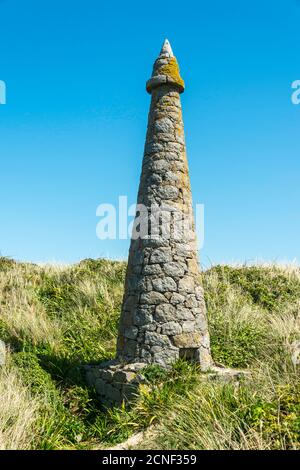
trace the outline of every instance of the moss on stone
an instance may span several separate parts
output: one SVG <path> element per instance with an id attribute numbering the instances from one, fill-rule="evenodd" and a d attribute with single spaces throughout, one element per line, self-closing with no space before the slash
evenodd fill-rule
<path id="1" fill-rule="evenodd" d="M 185 85 L 183 80 L 180 75 L 180 72 L 179 67 L 177 61 L 175 57 L 171 57 L 168 63 L 158 68 L 157 73 L 159 75 L 165 75 L 169 77 L 175 82 L 179 85 L 184 88 Z"/>

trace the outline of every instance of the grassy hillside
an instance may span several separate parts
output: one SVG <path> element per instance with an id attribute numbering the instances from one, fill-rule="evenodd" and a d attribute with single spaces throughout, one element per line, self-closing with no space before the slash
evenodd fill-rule
<path id="1" fill-rule="evenodd" d="M 300 338 L 300 272 L 297 268 L 216 266 L 202 274 L 208 310 L 213 356 L 216 363 L 232 367 L 248 368 L 251 373 L 239 386 L 210 381 L 199 374 L 198 367 L 179 361 L 168 374 L 157 367 L 148 367 L 146 373 L 151 385 L 141 387 L 140 396 L 131 408 L 117 408 L 106 413 L 101 412 L 93 390 L 87 388 L 79 365 L 113 357 L 122 295 L 125 264 L 103 260 L 86 260 L 74 266 L 40 266 L 16 262 L 0 257 L 0 336 L 10 347 L 7 365 L 0 369 L 0 449 L 25 449 L 100 448 L 122 441 L 132 434 L 154 424 L 154 431 L 143 444 L 144 448 L 169 449 L 285 449 L 300 448 L 300 396 L 299 375 L 291 360 L 293 343 Z"/>

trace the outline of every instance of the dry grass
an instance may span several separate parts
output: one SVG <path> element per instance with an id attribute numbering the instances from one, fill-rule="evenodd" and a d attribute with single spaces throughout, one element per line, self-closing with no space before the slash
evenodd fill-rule
<path id="1" fill-rule="evenodd" d="M 7 367 L 0 369 L 0 450 L 26 450 L 31 448 L 36 431 L 36 423 L 38 419 L 40 403 L 38 399 L 32 396 L 28 387 L 23 384 L 16 370 L 12 368 Z"/>
<path id="2" fill-rule="evenodd" d="M 46 343 L 53 347 L 60 341 L 61 333 L 60 326 L 57 321 L 49 319 L 43 306 L 38 300 L 34 289 L 40 280 L 41 270 L 37 267 L 30 265 L 22 265 L 15 263 L 10 270 L 0 271 L 0 319 L 5 322 L 14 338 L 19 341 L 28 340 L 34 344 Z"/>
<path id="3" fill-rule="evenodd" d="M 257 266 L 257 272 L 247 272 L 247 268 L 212 268 L 203 274 L 213 354 L 217 363 L 227 366 L 248 368 L 251 372 L 251 380 L 247 380 L 239 387 L 208 382 L 199 378 L 199 372 L 191 368 L 182 369 L 169 379 L 143 394 L 132 410 L 118 409 L 107 416 L 101 415 L 90 393 L 79 379 L 76 370 L 80 364 L 110 357 L 114 352 L 119 314 L 122 297 L 125 265 L 102 260 L 87 260 L 75 266 L 47 265 L 40 266 L 10 262 L 2 267 L 0 257 L 0 334 L 13 348 L 8 367 L 0 369 L 0 449 L 28 449 L 33 447 L 50 448 L 77 447 L 79 435 L 102 448 L 122 440 L 154 423 L 154 431 L 145 434 L 143 442 L 135 445 L 141 448 L 168 449 L 272 449 L 298 448 L 290 423 L 295 421 L 295 414 L 300 408 L 296 389 L 298 366 L 292 363 L 293 345 L 300 340 L 299 266 L 273 265 L 264 263 L 263 267 Z"/>

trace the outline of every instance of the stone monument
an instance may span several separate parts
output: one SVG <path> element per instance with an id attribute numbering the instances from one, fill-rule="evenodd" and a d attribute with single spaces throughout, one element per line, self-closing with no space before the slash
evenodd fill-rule
<path id="1" fill-rule="evenodd" d="M 197 362 L 204 371 L 212 366 L 205 305 L 199 270 L 190 185 L 184 135 L 180 95 L 184 90 L 184 82 L 181 77 L 177 61 L 167 39 L 154 65 L 152 75 L 145 86 L 151 97 L 151 102 L 138 197 L 137 211 L 130 248 L 117 346 L 116 361 L 88 369 L 89 382 L 96 387 L 101 399 L 113 402 L 126 396 L 126 388 L 130 393 L 142 378 L 138 371 L 146 364 L 157 364 L 165 368 L 170 367 L 177 359 L 182 358 Z"/>

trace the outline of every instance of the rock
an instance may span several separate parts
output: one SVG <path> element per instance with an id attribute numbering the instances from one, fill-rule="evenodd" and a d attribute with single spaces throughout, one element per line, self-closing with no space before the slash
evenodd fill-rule
<path id="1" fill-rule="evenodd" d="M 136 339 L 138 332 L 138 328 L 134 326 L 133 326 L 125 329 L 124 336 L 127 338 L 132 339 Z"/>
<path id="2" fill-rule="evenodd" d="M 140 355 L 141 359 L 145 360 L 148 363 L 150 363 L 152 359 L 151 353 L 150 352 L 146 347 L 142 347 L 140 350 Z"/>
<path id="3" fill-rule="evenodd" d="M 148 293 L 143 293 L 141 296 L 141 304 L 154 305 L 156 305 L 165 302 L 166 299 L 165 298 L 163 294 L 158 292 L 153 291 Z"/>
<path id="4" fill-rule="evenodd" d="M 129 311 L 136 305 L 137 301 L 137 297 L 135 295 L 132 295 L 128 296 L 124 304 L 124 310 L 128 310 Z"/>
<path id="5" fill-rule="evenodd" d="M 140 326 L 140 325 L 144 325 L 152 322 L 153 321 L 153 317 L 151 313 L 151 307 L 141 307 L 134 313 L 133 320 L 134 324 Z"/>
<path id="6" fill-rule="evenodd" d="M 122 402 L 123 396 L 122 398 L 121 391 L 111 385 L 108 384 L 107 387 L 106 391 L 106 395 L 109 397 L 112 402 L 117 404 Z"/>
<path id="7" fill-rule="evenodd" d="M 174 128 L 174 124 L 173 123 L 169 118 L 165 117 L 165 118 L 160 119 L 155 122 L 155 130 L 158 132 L 172 132 Z"/>
<path id="8" fill-rule="evenodd" d="M 188 320 L 192 321 L 195 319 L 193 314 L 191 310 L 187 308 L 180 305 L 177 305 L 176 308 L 176 318 L 178 318 L 179 320 L 190 321 Z"/>
<path id="9" fill-rule="evenodd" d="M 224 368 L 218 367 L 211 365 L 211 366 L 208 370 L 210 371 L 208 372 L 207 377 L 211 380 L 220 380 L 224 382 L 229 383 L 233 381 L 236 382 L 240 381 L 241 378 L 246 377 L 251 377 L 251 372 L 246 370 L 232 369 L 228 368 Z"/>
<path id="10" fill-rule="evenodd" d="M 159 322 L 167 322 L 175 319 L 175 314 L 176 312 L 175 307 L 167 303 L 163 303 L 165 304 L 161 304 L 156 307 L 155 316 L 155 320 Z"/>
<path id="11" fill-rule="evenodd" d="M 207 321 L 206 316 L 202 313 L 198 313 L 195 318 L 196 322 L 196 329 L 200 330 L 204 332 L 208 331 L 207 330 Z"/>
<path id="12" fill-rule="evenodd" d="M 182 332 L 182 328 L 181 327 L 177 322 L 173 321 L 169 322 L 168 322 L 162 325 L 162 334 L 170 336 L 173 336 L 181 333 Z"/>
<path id="13" fill-rule="evenodd" d="M 196 362 L 199 362 L 201 366 L 201 370 L 204 372 L 205 372 L 210 369 L 213 365 L 213 362 L 211 357 L 210 350 L 207 349 L 201 346 L 198 351 L 199 355 L 199 360 Z"/>
<path id="14" fill-rule="evenodd" d="M 195 348 L 200 347 L 201 343 L 201 334 L 197 332 L 192 332 L 194 333 L 184 333 L 174 336 L 173 339 L 174 345 L 178 347 L 179 348 Z"/>
<path id="15" fill-rule="evenodd" d="M 177 243 L 176 246 L 176 254 L 185 258 L 192 258 L 193 256 L 193 249 L 191 245 L 193 244 L 189 243 L 183 243 L 183 241 L 182 239 L 182 243 Z"/>
<path id="16" fill-rule="evenodd" d="M 146 154 L 149 153 L 149 154 L 162 152 L 164 149 L 163 145 L 160 143 L 152 141 L 146 143 L 145 150 Z"/>
<path id="17" fill-rule="evenodd" d="M 197 262 L 194 258 L 188 260 L 188 269 L 190 273 L 198 274 L 199 272 L 199 266 Z"/>
<path id="18" fill-rule="evenodd" d="M 95 383 L 95 377 L 94 373 L 90 370 L 89 369 L 86 373 L 86 380 L 89 387 L 94 387 Z M 0 365 L 1 367 L 1 363 Z"/>
<path id="19" fill-rule="evenodd" d="M 142 363 L 136 363 L 124 365 L 123 368 L 124 371 L 129 371 L 134 372 L 139 371 L 147 366 L 147 365 L 148 364 L 140 362 Z"/>
<path id="20" fill-rule="evenodd" d="M 168 347 L 170 346 L 170 341 L 167 335 L 164 335 L 153 332 L 146 332 L 145 335 L 145 344 L 149 344 L 151 346 Z"/>
<path id="21" fill-rule="evenodd" d="M 173 293 L 171 297 L 170 302 L 172 305 L 183 304 L 185 301 L 185 296 L 182 295 L 177 293 Z"/>
<path id="22" fill-rule="evenodd" d="M 162 199 L 168 200 L 171 199 L 175 199 L 178 197 L 179 191 L 177 187 L 169 185 L 165 185 L 167 186 L 160 186 L 159 191 L 159 197 Z"/>
<path id="23" fill-rule="evenodd" d="M 169 276 L 176 277 L 180 277 L 184 275 L 185 271 L 185 266 L 180 263 L 176 262 L 172 262 L 164 264 L 162 268 L 165 274 L 166 274 Z"/>
<path id="24" fill-rule="evenodd" d="M 143 333 L 147 331 L 155 331 L 157 327 L 156 322 L 152 321 L 154 322 L 150 323 L 144 325 L 140 327 L 140 333 Z M 141 340 L 140 342 L 143 341 L 143 335 L 137 337 L 142 339 Z"/>
<path id="25" fill-rule="evenodd" d="M 134 357 L 137 347 L 137 341 L 131 339 L 127 339 L 126 341 L 126 345 L 127 357 Z"/>
<path id="26" fill-rule="evenodd" d="M 177 173 L 171 171 L 167 171 L 164 176 L 164 179 L 166 182 L 175 183 L 177 182 L 179 178 L 177 174 Z"/>
<path id="27" fill-rule="evenodd" d="M 201 344 L 204 348 L 209 349 L 210 345 L 210 339 L 208 331 L 204 333 L 201 339 Z"/>
<path id="28" fill-rule="evenodd" d="M 160 265 L 158 264 L 154 264 L 150 265 L 146 265 L 144 268 L 144 274 L 147 275 L 155 275 L 162 274 L 162 269 Z"/>
<path id="29" fill-rule="evenodd" d="M 154 162 L 153 161 L 152 168 L 153 172 L 155 172 L 159 174 L 163 174 L 169 169 L 169 165 L 167 161 L 165 160 L 158 160 Z"/>
<path id="30" fill-rule="evenodd" d="M 128 383 L 135 379 L 136 375 L 136 373 L 129 371 L 124 370 L 120 370 L 116 372 L 115 373 L 113 379 L 114 382 L 124 383 Z"/>
<path id="31" fill-rule="evenodd" d="M 170 248 L 158 248 L 154 250 L 153 251 L 150 258 L 150 263 L 154 264 L 155 263 L 166 263 L 170 261 L 171 261 L 171 252 Z"/>
<path id="32" fill-rule="evenodd" d="M 184 321 L 182 324 L 182 332 L 185 333 L 189 333 L 194 331 L 195 329 L 195 321 Z"/>
<path id="33" fill-rule="evenodd" d="M 175 291 L 177 290 L 177 286 L 175 281 L 170 277 L 165 277 L 161 278 L 153 279 L 152 282 L 154 290 L 158 291 L 159 292 L 170 292 Z"/>
<path id="34" fill-rule="evenodd" d="M 179 353 L 177 349 L 173 348 L 174 349 L 170 349 L 167 351 L 163 350 L 155 352 L 154 351 L 153 358 L 154 362 L 164 368 L 167 368 L 177 361 L 179 358 Z"/>
<path id="35" fill-rule="evenodd" d="M 186 297 L 185 306 L 190 309 L 197 308 L 199 305 L 199 301 L 197 300 L 195 295 L 191 294 L 187 296 Z"/>
<path id="36" fill-rule="evenodd" d="M 204 291 L 202 286 L 197 286 L 195 290 L 196 297 L 198 301 L 204 300 L 203 299 L 204 295 Z"/>
<path id="37" fill-rule="evenodd" d="M 178 289 L 179 293 L 193 293 L 194 291 L 195 286 L 194 285 L 194 278 L 191 276 L 187 276 L 179 280 L 179 282 Z"/>
<path id="38" fill-rule="evenodd" d="M 145 292 L 149 291 L 149 292 L 153 290 L 152 281 L 150 277 L 144 277 L 146 278 L 142 278 L 138 281 L 137 286 L 139 290 L 139 291 L 143 291 Z"/>

